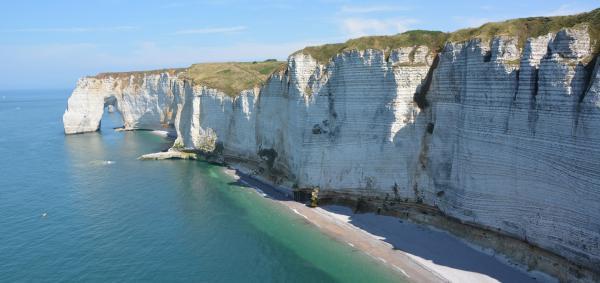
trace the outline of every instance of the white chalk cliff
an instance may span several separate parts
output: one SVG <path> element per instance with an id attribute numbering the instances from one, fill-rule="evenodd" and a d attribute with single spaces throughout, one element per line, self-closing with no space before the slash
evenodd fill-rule
<path id="1" fill-rule="evenodd" d="M 435 54 L 424 46 L 395 49 L 388 56 L 379 50 L 347 51 L 337 55 L 327 64 L 321 65 L 309 55 L 299 53 L 289 56 L 287 70 L 274 73 L 262 87 L 243 91 L 235 98 L 216 89 L 195 85 L 173 73 L 156 73 L 81 78 L 70 99 L 63 119 L 66 133 L 71 134 L 98 130 L 104 107 L 113 104 L 122 115 L 125 129 L 156 129 L 173 126 L 178 136 L 173 147 L 211 152 L 226 159 L 252 164 L 276 182 L 299 188 L 319 187 L 322 193 L 420 203 L 437 208 L 447 216 L 523 240 L 559 255 L 579 265 L 600 273 L 600 83 L 599 60 L 590 61 L 592 46 L 585 26 L 526 40 L 524 48 L 519 48 L 517 38 L 502 36 L 487 42 L 476 39 L 460 43 L 447 43 L 440 53 Z"/>
<path id="2" fill-rule="evenodd" d="M 173 93 L 173 88 L 176 78 L 173 74 L 166 72 L 161 74 L 149 75 L 141 73 L 132 74 L 128 76 L 95 78 L 97 77 L 86 77 L 79 80 L 76 87 L 68 101 L 68 106 L 63 118 L 65 133 L 71 134 L 98 131 L 105 106 L 116 106 L 123 118 L 124 127 L 128 129 L 157 129 L 172 123 L 175 100 Z"/>

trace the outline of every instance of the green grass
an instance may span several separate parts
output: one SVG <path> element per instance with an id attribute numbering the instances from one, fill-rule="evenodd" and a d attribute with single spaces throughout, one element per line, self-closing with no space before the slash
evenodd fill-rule
<path id="1" fill-rule="evenodd" d="M 391 50 L 402 47 L 427 46 L 432 53 L 440 52 L 446 42 L 462 42 L 476 38 L 487 41 L 496 36 L 502 35 L 518 37 L 520 48 L 524 45 L 526 39 L 556 32 L 563 28 L 579 27 L 584 25 L 588 26 L 594 55 L 600 53 L 600 9 L 596 9 L 589 12 L 569 16 L 547 17 L 535 17 L 516 19 L 499 22 L 488 23 L 476 28 L 463 29 L 450 33 L 435 31 L 415 30 L 391 36 L 371 36 L 348 40 L 344 43 L 330 44 L 307 47 L 294 53 L 309 54 L 321 64 L 326 64 L 334 56 L 344 51 L 353 50 L 377 49 L 385 51 L 386 59 Z M 263 85 L 272 73 L 286 69 L 286 62 L 277 61 L 273 58 L 262 62 L 240 62 L 195 64 L 185 69 L 167 69 L 139 72 L 105 73 L 98 74 L 96 78 L 115 77 L 129 77 L 133 75 L 135 80 L 141 80 L 141 75 L 166 72 L 191 80 L 195 83 L 218 89 L 231 96 L 237 96 L 241 91 Z M 414 56 L 414 51 L 409 54 L 412 63 Z M 512 64 L 518 64 L 518 59 L 507 63 Z M 411 63 L 406 63 L 407 66 L 417 66 Z M 595 56 L 591 56 L 585 60 L 591 60 Z"/>
<path id="2" fill-rule="evenodd" d="M 315 46 L 307 47 L 295 53 L 300 53 L 309 54 L 319 62 L 324 63 L 328 62 L 330 58 L 344 51 L 353 50 L 378 49 L 386 51 L 386 58 L 392 49 L 403 47 L 409 47 L 419 45 L 428 46 L 433 53 L 439 51 L 448 37 L 447 33 L 436 31 L 414 30 L 391 36 L 371 36 L 348 40 L 344 43 L 332 44 L 328 44 L 320 46 Z"/>
<path id="3" fill-rule="evenodd" d="M 498 22 L 487 23 L 477 28 L 462 29 L 454 32 L 450 35 L 449 40 L 457 42 L 466 41 L 473 38 L 480 38 L 483 40 L 488 40 L 495 36 L 502 35 L 517 36 L 519 40 L 519 46 L 523 47 L 526 39 L 532 37 L 536 37 L 556 32 L 563 28 L 570 28 L 584 25 L 588 25 L 588 30 L 593 47 L 594 53 L 598 53 L 599 49 L 600 29 L 600 9 L 596 9 L 589 12 L 575 15 L 550 17 L 533 17 L 516 19 Z"/>
<path id="4" fill-rule="evenodd" d="M 239 62 L 217 63 L 209 63 L 195 64 L 188 68 L 182 75 L 185 78 L 191 80 L 196 84 L 204 85 L 208 87 L 220 90 L 231 96 L 237 96 L 243 90 L 250 89 L 257 86 L 261 86 L 268 78 L 274 72 L 282 69 L 286 66 L 286 62 L 270 60 L 262 62 Z"/>
<path id="5" fill-rule="evenodd" d="M 186 70 L 186 68 L 164 68 L 166 69 L 161 69 L 145 71 L 139 71 L 117 72 L 110 72 L 100 73 L 93 77 L 100 79 L 111 77 L 116 78 L 122 78 L 134 76 L 135 77 L 141 77 L 145 75 L 153 74 L 170 73 L 171 75 L 175 75 L 182 72 Z"/>
<path id="6" fill-rule="evenodd" d="M 141 85 L 143 82 L 143 77 L 146 75 L 157 74 L 168 73 L 173 76 L 183 72 L 187 69 L 184 68 L 170 68 L 166 69 L 161 69 L 146 71 L 140 71 L 118 72 L 112 72 L 100 73 L 93 77 L 100 79 L 104 79 L 110 77 L 121 79 L 126 78 L 130 78 L 133 80 L 127 80 L 123 82 L 125 87 L 129 86 L 130 83 L 133 83 L 133 85 Z"/>
<path id="7" fill-rule="evenodd" d="M 259 87 L 264 84 L 270 75 L 277 71 L 283 70 L 286 66 L 286 62 L 270 59 L 262 62 L 238 62 L 216 63 L 208 63 L 194 64 L 188 68 L 179 68 L 163 69 L 147 71 L 114 72 L 101 73 L 93 77 L 100 79 L 111 77 L 116 78 L 128 78 L 133 76 L 134 83 L 141 84 L 141 80 L 144 75 L 157 74 L 168 72 L 172 75 L 178 75 L 183 78 L 193 81 L 194 83 L 217 89 L 231 96 L 237 96 L 243 90 L 251 89 L 256 86 Z"/>
<path id="8" fill-rule="evenodd" d="M 505 61 L 502 63 L 509 65 L 520 65 L 521 62 L 521 58 L 517 58 L 517 59 Z"/>
<path id="9" fill-rule="evenodd" d="M 384 50 L 388 56 L 389 51 L 396 48 L 423 45 L 429 47 L 430 52 L 438 53 L 447 41 L 456 42 L 462 42 L 477 38 L 487 41 L 496 36 L 504 35 L 511 36 L 517 36 L 519 41 L 519 47 L 523 47 L 526 39 L 556 32 L 563 28 L 568 28 L 587 25 L 593 48 L 594 54 L 600 53 L 600 9 L 596 9 L 589 12 L 568 16 L 546 17 L 535 17 L 516 19 L 499 22 L 487 23 L 477 28 L 462 29 L 451 33 L 445 33 L 437 31 L 414 30 L 391 36 L 370 36 L 349 40 L 343 43 L 307 47 L 296 52 L 310 55 L 322 64 L 327 62 L 338 53 L 349 50 L 356 50 L 375 49 Z"/>

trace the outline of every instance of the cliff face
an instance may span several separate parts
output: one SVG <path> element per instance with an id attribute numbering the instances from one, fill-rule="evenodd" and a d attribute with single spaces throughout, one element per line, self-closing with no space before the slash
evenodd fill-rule
<path id="1" fill-rule="evenodd" d="M 600 124 L 600 109 L 592 102 L 598 94 L 594 87 L 598 82 L 597 65 L 587 70 L 580 61 L 590 54 L 589 38 L 577 30 L 564 30 L 555 35 L 530 39 L 526 44 L 523 54 L 519 55 L 514 40 L 503 38 L 495 39 L 489 52 L 480 42 L 472 42 L 462 45 L 448 45 L 442 55 L 428 97 L 431 102 L 431 123 L 435 125 L 429 146 L 428 169 L 436 193 L 443 193 L 442 197 L 427 197 L 426 202 L 434 204 L 450 215 L 508 233 L 558 253 L 576 261 L 598 267 L 600 263 L 600 220 L 600 158 L 597 128 Z M 506 64 L 520 57 L 520 65 Z"/>
<path id="2" fill-rule="evenodd" d="M 448 216 L 524 240 L 560 255 L 578 264 L 599 272 L 600 259 L 600 75 L 597 60 L 593 57 L 589 35 L 584 27 L 528 39 L 522 52 L 515 37 L 495 37 L 489 42 L 478 40 L 447 44 L 437 56 L 424 46 L 395 49 L 388 56 L 379 50 L 349 51 L 337 55 L 326 65 L 321 65 L 309 55 L 295 54 L 289 58 L 287 71 L 275 73 L 262 87 L 243 91 L 235 99 L 215 89 L 193 84 L 168 73 L 80 79 L 63 118 L 66 133 L 97 131 L 104 105 L 115 105 L 123 116 L 125 129 L 156 129 L 171 125 L 178 133 L 174 148 L 199 149 L 225 158 L 254 165 L 262 174 L 291 187 L 306 188 L 319 187 L 324 195 L 342 195 L 358 198 L 373 198 L 421 203 L 438 208 Z"/>
<path id="3" fill-rule="evenodd" d="M 98 131 L 100 122 L 105 107 L 111 105 L 116 107 L 122 115 L 125 129 L 154 129 L 168 126 L 173 123 L 179 100 L 174 94 L 174 87 L 177 77 L 170 72 L 156 74 L 133 74 L 129 76 L 113 77 L 86 77 L 79 80 L 76 87 L 68 101 L 68 106 L 63 116 L 63 121 L 65 133 L 71 134 Z"/>

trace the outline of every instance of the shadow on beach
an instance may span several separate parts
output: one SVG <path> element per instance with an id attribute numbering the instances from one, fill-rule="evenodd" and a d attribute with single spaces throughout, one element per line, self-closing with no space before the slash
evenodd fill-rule
<path id="1" fill-rule="evenodd" d="M 239 179 L 233 182 L 230 182 L 229 185 L 233 185 L 243 187 L 251 188 L 256 190 L 261 193 L 266 197 L 279 201 L 291 201 L 293 200 L 291 192 L 285 192 L 280 189 L 275 187 L 271 185 L 256 179 L 249 175 L 244 173 L 239 170 L 235 170 L 238 177 L 239 175 Z"/>
<path id="2" fill-rule="evenodd" d="M 371 213 L 354 213 L 351 208 L 338 205 L 319 206 L 327 212 L 344 216 L 348 219 L 348 223 L 378 237 L 383 241 L 391 245 L 395 249 L 431 262 L 438 266 L 434 271 L 439 272 L 443 269 L 442 273 L 448 272 L 447 268 L 454 269 L 458 272 L 471 272 L 485 275 L 501 282 L 539 282 L 526 273 L 506 264 L 494 256 L 472 247 L 458 238 L 445 232 L 390 216 L 378 215 Z M 239 179 L 228 184 L 255 189 L 264 196 L 279 201 L 293 201 L 292 192 L 285 189 L 271 185 L 256 179 L 252 176 L 236 170 Z"/>
<path id="3" fill-rule="evenodd" d="M 394 248 L 432 262 L 439 265 L 455 269 L 483 274 L 502 282 L 538 282 L 534 278 L 508 265 L 491 255 L 478 250 L 459 239 L 445 232 L 432 229 L 422 225 L 411 223 L 395 217 L 378 215 L 371 213 L 354 213 L 351 208 L 335 205 L 320 207 L 329 212 L 347 216 L 351 224 L 369 233 L 380 237 Z"/>

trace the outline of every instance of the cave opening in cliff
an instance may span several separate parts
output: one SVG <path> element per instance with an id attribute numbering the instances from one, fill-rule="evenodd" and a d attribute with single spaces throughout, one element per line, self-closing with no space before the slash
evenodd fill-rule
<path id="1" fill-rule="evenodd" d="M 114 95 L 109 97 L 105 98 L 104 102 L 103 113 L 100 123 L 100 130 L 106 130 L 124 127 L 124 122 L 121 114 L 118 110 L 116 97 L 115 99 Z"/>

